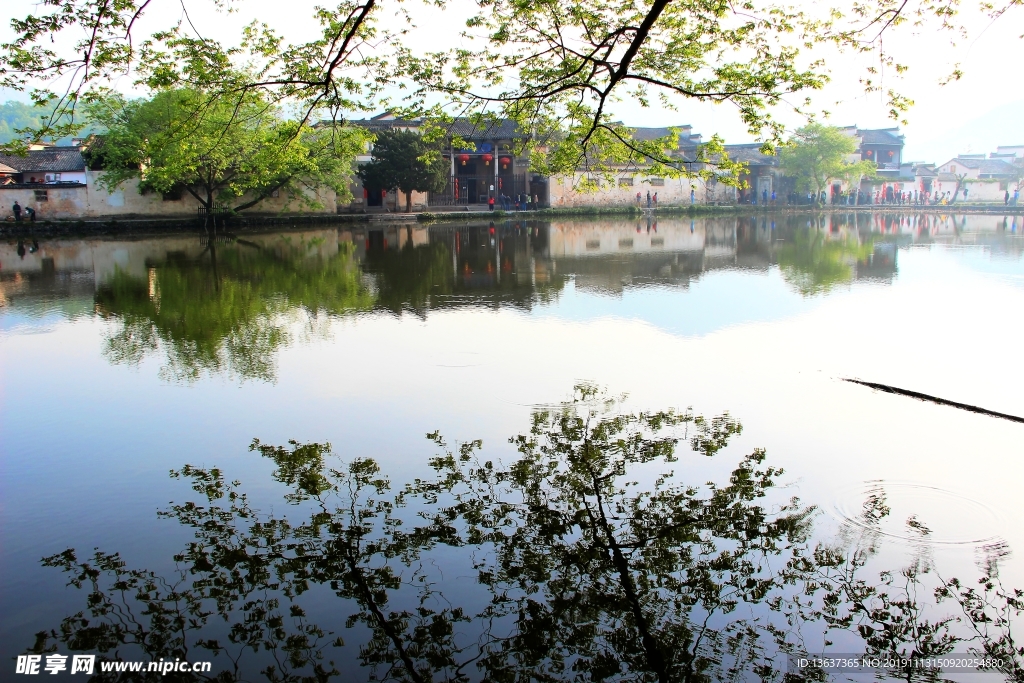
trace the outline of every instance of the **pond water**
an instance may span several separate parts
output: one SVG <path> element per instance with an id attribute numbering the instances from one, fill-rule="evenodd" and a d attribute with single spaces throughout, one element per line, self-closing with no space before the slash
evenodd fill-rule
<path id="1" fill-rule="evenodd" d="M 0 242 L 0 649 L 4 681 L 14 677 L 15 658 L 31 650 L 125 660 L 207 661 L 228 680 L 671 680 L 779 677 L 787 668 L 781 653 L 1007 653 L 999 621 L 979 636 L 980 614 L 1015 613 L 1003 590 L 1024 588 L 1022 510 L 1024 424 L 844 382 L 849 377 L 1023 417 L 1024 249 L 1020 216 L 857 214 L 685 218 L 342 225 L 315 229 L 233 235 Z M 952 676 L 1021 675 L 1019 652 L 997 673 Z M 178 670 L 160 680 L 194 680 Z"/>

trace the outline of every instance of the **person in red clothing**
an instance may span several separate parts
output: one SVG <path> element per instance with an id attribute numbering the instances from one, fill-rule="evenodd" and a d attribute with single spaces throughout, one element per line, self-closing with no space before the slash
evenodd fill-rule
<path id="1" fill-rule="evenodd" d="M 493 196 L 488 197 L 488 203 L 489 209 L 490 211 L 494 211 L 494 209 L 495 201 Z"/>

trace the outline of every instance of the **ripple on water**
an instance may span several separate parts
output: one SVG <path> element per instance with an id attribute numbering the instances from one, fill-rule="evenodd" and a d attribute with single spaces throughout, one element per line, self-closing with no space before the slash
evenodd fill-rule
<path id="1" fill-rule="evenodd" d="M 1003 542 L 999 534 L 1001 521 L 996 511 L 984 503 L 952 491 L 929 485 L 905 481 L 870 480 L 840 491 L 833 507 L 833 513 L 842 524 L 885 537 L 911 543 L 929 545 L 960 545 L 993 547 Z"/>

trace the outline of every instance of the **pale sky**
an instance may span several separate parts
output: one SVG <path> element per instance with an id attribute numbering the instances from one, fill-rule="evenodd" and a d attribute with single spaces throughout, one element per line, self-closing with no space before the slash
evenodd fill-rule
<path id="1" fill-rule="evenodd" d="M 993 23 L 979 14 L 969 23 L 970 37 L 955 47 L 950 44 L 950 36 L 931 30 L 917 33 L 905 28 L 889 37 L 886 48 L 911 69 L 901 77 L 883 72 L 883 86 L 895 88 L 916 102 L 907 115 L 905 159 L 941 163 L 961 152 L 990 152 L 998 144 L 1024 144 L 1024 84 L 1020 64 L 1024 41 L 1020 36 L 1024 22 L 1024 7 L 1018 7 Z M 240 0 L 231 14 L 215 12 L 209 0 L 154 0 L 142 26 L 147 31 L 168 27 L 183 18 L 182 5 L 202 35 L 230 44 L 237 42 L 241 27 L 255 19 L 266 22 L 292 42 L 313 39 L 318 29 L 312 17 L 317 0 Z M 865 95 L 858 81 L 868 63 L 846 55 L 827 55 L 833 82 L 823 91 L 814 94 L 814 111 L 829 111 L 828 121 L 837 125 L 857 125 L 863 128 L 895 126 L 880 95 Z M 613 113 L 627 124 L 641 126 L 691 125 L 706 138 L 717 132 L 729 142 L 753 142 L 731 106 L 680 101 L 677 110 L 645 109 L 633 102 L 617 103 Z M 471 7 L 466 0 L 452 0 L 445 11 L 409 0 L 404 5 L 416 16 L 417 28 L 409 35 L 408 44 L 428 51 L 459 43 L 458 33 Z M 9 19 L 32 11 L 33 2 L 5 2 L 0 10 L 0 40 L 10 37 Z M 938 83 L 958 63 L 965 74 L 960 81 L 943 86 Z M 789 127 L 799 126 L 802 119 L 783 109 L 777 113 Z M 130 87 L 130 77 L 120 85 Z M 818 3 L 806 2 L 809 9 Z"/>

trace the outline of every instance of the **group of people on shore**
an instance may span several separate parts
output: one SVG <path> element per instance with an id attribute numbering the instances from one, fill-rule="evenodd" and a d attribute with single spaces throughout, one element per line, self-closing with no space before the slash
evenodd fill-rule
<path id="1" fill-rule="evenodd" d="M 899 191 L 889 186 L 870 195 L 861 190 L 854 190 L 834 192 L 830 196 L 824 191 L 819 193 L 809 192 L 805 196 L 791 191 L 787 196 L 787 203 L 791 205 L 829 204 L 834 205 L 923 206 L 943 206 L 953 204 L 958 198 L 965 203 L 969 200 L 969 188 L 964 188 L 960 191 L 931 192 L 919 190 L 907 191 Z M 1012 194 L 1008 189 L 1004 196 L 1004 205 L 1017 207 L 1020 192 L 1017 188 Z M 756 195 L 751 203 L 757 205 Z M 772 193 L 772 202 L 774 206 L 774 193 Z"/>
<path id="2" fill-rule="evenodd" d="M 540 208 L 539 195 L 524 193 L 517 194 L 514 198 L 501 193 L 497 199 L 501 209 L 504 211 L 526 211 L 535 210 Z M 492 212 L 495 208 L 496 200 L 494 196 L 490 196 L 488 200 L 488 207 Z"/>
<path id="3" fill-rule="evenodd" d="M 656 208 L 658 204 L 658 193 L 656 192 L 652 195 L 649 190 L 646 195 L 646 206 L 649 208 Z M 635 200 L 637 206 L 643 206 L 643 197 L 641 193 L 637 192 Z"/>

